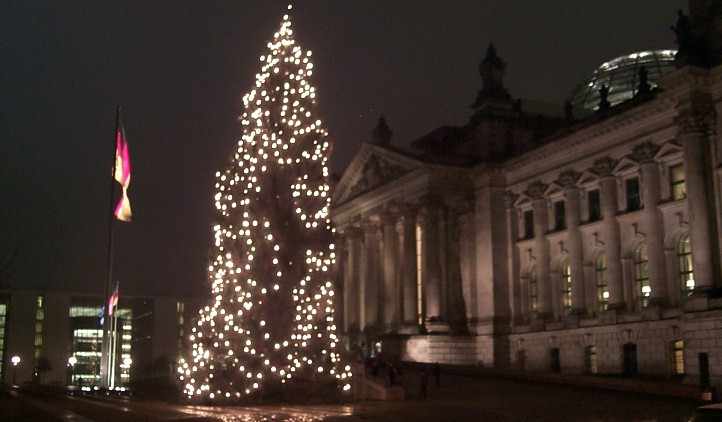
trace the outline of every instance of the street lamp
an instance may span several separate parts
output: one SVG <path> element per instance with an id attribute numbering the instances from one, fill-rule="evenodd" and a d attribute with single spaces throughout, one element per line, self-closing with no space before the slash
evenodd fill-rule
<path id="1" fill-rule="evenodd" d="M 21 358 L 17 355 L 15 355 L 11 357 L 11 362 L 13 366 L 13 385 L 16 385 L 16 373 L 18 364 L 21 362 Z"/>
<path id="2" fill-rule="evenodd" d="M 68 365 L 69 365 L 71 369 L 71 374 L 70 383 L 72 386 L 74 379 L 74 366 L 77 362 L 77 358 L 73 355 L 68 358 Z"/>

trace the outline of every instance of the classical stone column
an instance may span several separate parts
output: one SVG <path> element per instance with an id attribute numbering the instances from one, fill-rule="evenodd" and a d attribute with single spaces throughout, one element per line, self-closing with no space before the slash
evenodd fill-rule
<path id="1" fill-rule="evenodd" d="M 397 261 L 398 235 L 396 231 L 396 215 L 391 212 L 385 212 L 381 214 L 381 221 L 383 237 L 381 258 L 383 266 L 382 270 L 383 288 L 383 302 L 384 332 L 390 332 L 394 331 L 399 327 L 400 319 L 398 304 L 397 273 Z"/>
<path id="2" fill-rule="evenodd" d="M 444 315 L 446 315 L 450 324 L 451 328 L 454 332 L 462 332 L 466 331 L 466 317 L 461 267 L 461 219 L 463 214 L 467 211 L 468 206 L 465 202 L 464 204 L 456 206 L 448 212 L 446 224 L 446 275 L 445 279 L 446 285 L 446 299 Z"/>
<path id="3" fill-rule="evenodd" d="M 526 194 L 532 199 L 532 203 L 534 216 L 534 247 L 536 255 L 536 259 L 535 263 L 537 274 L 538 302 L 538 314 L 544 318 L 549 316 L 553 313 L 552 294 L 552 284 L 550 278 L 549 262 L 550 258 L 549 244 L 546 238 L 549 225 L 547 207 L 547 201 L 544 195 L 547 185 L 539 181 L 530 184 L 527 189 Z"/>
<path id="4" fill-rule="evenodd" d="M 418 299 L 417 280 L 417 252 L 416 229 L 416 221 L 417 217 L 415 208 L 408 207 L 404 209 L 401 222 L 401 243 L 402 241 L 401 254 L 402 258 L 400 264 L 399 274 L 401 280 L 403 300 L 403 331 L 410 333 L 418 332 L 419 323 L 418 318 L 418 308 L 417 303 Z"/>
<path id="5" fill-rule="evenodd" d="M 572 313 L 579 314 L 585 314 L 588 307 L 585 298 L 585 279 L 583 263 L 583 249 L 581 232 L 579 228 L 580 222 L 580 191 L 575 184 L 581 175 L 577 172 L 569 170 L 561 173 L 558 182 L 564 189 L 564 193 L 566 202 L 565 211 L 565 218 L 567 226 L 568 244 L 572 283 Z"/>
<path id="6" fill-rule="evenodd" d="M 519 195 L 507 191 L 504 196 L 506 209 L 507 245 L 508 249 L 507 253 L 508 265 L 508 278 L 510 303 L 510 307 L 512 314 L 512 321 L 515 323 L 520 323 L 524 316 L 526 310 L 522 305 L 524 301 L 521 287 L 519 255 L 517 246 L 518 234 L 518 211 L 514 205 Z"/>
<path id="7" fill-rule="evenodd" d="M 642 198 L 644 206 L 641 215 L 641 227 L 644 234 L 648 252 L 648 263 L 651 292 L 649 304 L 664 305 L 668 303 L 667 296 L 667 284 L 663 250 L 664 228 L 662 218 L 658 206 L 660 195 L 660 182 L 659 167 L 654 158 L 660 147 L 650 142 L 645 142 L 634 147 L 632 157 L 640 163 Z"/>
<path id="8" fill-rule="evenodd" d="M 617 179 L 612 173 L 617 161 L 607 157 L 595 161 L 592 171 L 599 176 L 600 189 L 601 193 L 602 234 L 607 262 L 607 280 L 609 292 L 608 309 L 621 309 L 625 308 L 623 284 L 623 274 L 621 258 L 621 236 L 617 216 L 618 210 L 617 187 Z"/>
<path id="9" fill-rule="evenodd" d="M 362 309 L 364 328 L 377 328 L 380 322 L 379 315 L 380 308 L 379 304 L 380 292 L 379 280 L 380 270 L 379 254 L 380 234 L 378 225 L 368 222 L 364 226 L 364 239 L 365 261 L 362 260 L 364 278 L 362 285 L 364 288 L 362 295 L 364 303 Z"/>
<path id="10" fill-rule="evenodd" d="M 692 249 L 693 269 L 695 284 L 695 291 L 702 292 L 714 286 L 717 260 L 714 253 L 717 249 L 714 240 L 714 233 L 713 214 L 709 211 L 714 209 L 713 192 L 711 188 L 711 182 L 706 170 L 708 163 L 706 156 L 709 152 L 710 139 L 714 121 L 713 109 L 709 106 L 702 104 L 693 109 L 683 111 L 677 120 L 679 128 L 678 138 L 683 146 L 685 175 L 690 228 L 689 232 Z"/>
<path id="11" fill-rule="evenodd" d="M 421 222 L 422 232 L 422 245 L 423 267 L 422 276 L 425 304 L 425 320 L 427 330 L 440 332 L 448 331 L 447 317 L 443 314 L 441 285 L 442 279 L 440 258 L 441 245 L 440 230 L 439 230 L 441 206 L 436 198 L 429 197 L 424 199 Z"/>

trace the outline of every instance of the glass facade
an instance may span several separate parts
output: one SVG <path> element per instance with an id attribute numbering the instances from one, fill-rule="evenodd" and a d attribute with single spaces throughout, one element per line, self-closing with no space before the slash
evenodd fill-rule
<path id="1" fill-rule="evenodd" d="M 37 369 L 39 359 L 43 352 L 43 346 L 44 340 L 43 329 L 45 317 L 45 311 L 44 296 L 37 296 L 36 303 L 36 311 L 34 333 L 34 364 Z"/>
<path id="2" fill-rule="evenodd" d="M 612 106 L 616 105 L 633 98 L 637 92 L 639 83 L 639 70 L 643 65 L 648 73 L 648 81 L 652 88 L 657 87 L 661 76 L 675 69 L 674 62 L 676 50 L 648 50 L 634 53 L 618 57 L 603 64 L 597 68 L 589 79 L 575 88 L 570 100 L 573 106 L 575 115 L 582 117 L 590 114 L 598 109 L 600 98 L 599 91 L 602 86 L 607 86 L 609 90 L 608 100 Z"/>
<path id="3" fill-rule="evenodd" d="M 77 363 L 72 367 L 71 385 L 88 386 L 99 385 L 103 333 L 100 319 L 102 315 L 101 306 L 70 306 L 69 313 L 72 339 L 71 350 L 71 356 L 75 357 Z"/>

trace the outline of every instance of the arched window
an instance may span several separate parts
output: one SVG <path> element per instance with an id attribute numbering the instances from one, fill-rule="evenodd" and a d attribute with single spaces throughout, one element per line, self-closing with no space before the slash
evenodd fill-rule
<path id="1" fill-rule="evenodd" d="M 695 287 L 695 282 L 693 272 L 693 264 L 691 244 L 689 235 L 685 235 L 681 237 L 677 246 L 677 253 L 679 265 L 679 274 L 682 293 L 683 297 L 691 294 Z"/>
<path id="2" fill-rule="evenodd" d="M 635 280 L 637 284 L 641 307 L 647 307 L 651 293 L 651 287 L 649 283 L 648 260 L 647 248 L 645 244 L 641 244 L 635 251 L 634 260 Z"/>
<path id="3" fill-rule="evenodd" d="M 572 307 L 572 278 L 571 267 L 568 260 L 564 260 L 562 264 L 561 270 L 562 292 L 562 301 L 563 309 L 567 312 L 571 311 Z"/>
<path id="4" fill-rule="evenodd" d="M 528 280 L 529 298 L 529 308 L 530 312 L 536 312 L 538 309 L 538 288 L 536 270 L 532 269 L 529 274 Z"/>
<path id="5" fill-rule="evenodd" d="M 607 281 L 607 260 L 605 254 L 600 254 L 595 261 L 595 275 L 597 290 L 597 302 L 600 310 L 607 310 L 609 298 L 609 293 Z"/>

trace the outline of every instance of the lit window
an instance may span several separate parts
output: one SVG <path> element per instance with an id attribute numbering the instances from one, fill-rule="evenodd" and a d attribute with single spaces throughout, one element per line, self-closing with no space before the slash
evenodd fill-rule
<path id="1" fill-rule="evenodd" d="M 687 195 L 686 191 L 686 187 L 685 174 L 683 164 L 680 164 L 670 167 L 670 179 L 672 198 L 674 200 L 678 200 L 685 199 Z"/>
<path id="2" fill-rule="evenodd" d="M 608 289 L 607 276 L 607 262 L 606 255 L 600 253 L 595 262 L 595 274 L 597 290 L 597 302 L 600 310 L 607 310 L 609 299 L 610 294 Z"/>
<path id="3" fill-rule="evenodd" d="M 685 372 L 684 353 L 684 349 L 685 345 L 683 340 L 678 340 L 673 343 L 673 363 L 674 373 L 677 375 L 683 375 Z"/>
<path id="4" fill-rule="evenodd" d="M 530 272 L 528 281 L 529 283 L 529 307 L 531 312 L 536 312 L 538 309 L 538 286 L 537 281 L 536 270 L 534 269 Z"/>
<path id="5" fill-rule="evenodd" d="M 424 315 L 423 308 L 423 293 L 424 295 L 423 283 L 423 230 L 421 226 L 417 224 L 416 227 L 416 261 L 417 281 L 416 279 L 417 287 L 417 317 L 419 325 L 423 324 Z"/>
<path id="6" fill-rule="evenodd" d="M 564 261 L 562 265 L 561 277 L 562 285 L 562 304 L 565 311 L 567 312 L 571 311 L 572 307 L 572 283 L 573 283 L 571 271 L 571 267 L 568 261 Z"/>
<path id="7" fill-rule="evenodd" d="M 651 294 L 651 287 L 649 283 L 648 264 L 648 258 L 646 244 L 642 244 L 636 249 L 634 258 L 635 280 L 638 287 L 638 291 L 640 299 L 640 306 L 645 307 L 648 305 Z"/>
<path id="8" fill-rule="evenodd" d="M 691 295 L 695 287 L 695 282 L 693 272 L 693 264 L 691 244 L 689 235 L 684 235 L 680 240 L 678 244 L 677 251 L 679 266 L 679 275 L 683 297 L 686 296 Z"/>

